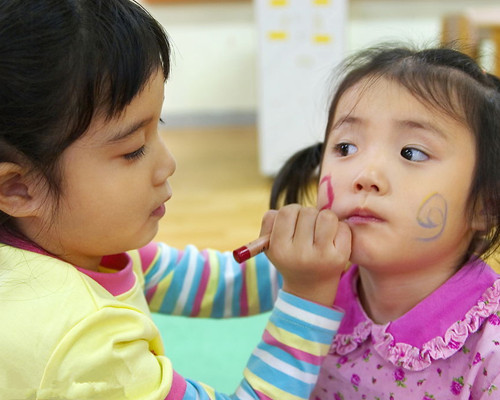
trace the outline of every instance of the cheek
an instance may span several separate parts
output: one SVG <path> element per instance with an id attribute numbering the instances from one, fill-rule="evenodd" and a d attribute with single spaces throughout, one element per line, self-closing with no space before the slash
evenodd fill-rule
<path id="1" fill-rule="evenodd" d="M 322 177 L 319 184 L 318 191 L 318 202 L 317 206 L 319 210 L 327 209 L 331 209 L 335 198 L 333 186 L 332 179 L 330 174 L 329 174 Z"/>
<path id="2" fill-rule="evenodd" d="M 438 239 L 442 234 L 446 226 L 448 217 L 448 204 L 444 196 L 437 192 L 431 194 L 423 199 L 416 213 L 416 222 L 419 228 L 419 232 L 417 239 L 421 241 L 432 241 Z"/>

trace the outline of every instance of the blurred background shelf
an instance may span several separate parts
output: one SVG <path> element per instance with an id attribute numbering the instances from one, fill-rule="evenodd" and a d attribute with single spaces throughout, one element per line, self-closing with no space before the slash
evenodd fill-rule
<path id="1" fill-rule="evenodd" d="M 170 128 L 249 124 L 258 125 L 261 97 L 259 63 L 260 46 L 256 5 L 265 0 L 195 1 L 190 0 L 156 3 L 148 3 L 144 0 L 139 0 L 166 29 L 172 44 L 172 72 L 168 81 L 162 118 Z M 498 7 L 498 0 L 444 0 L 439 2 L 428 0 L 349 0 L 347 12 L 344 41 L 344 54 L 348 55 L 361 49 L 387 40 L 426 46 L 439 45 L 442 39 L 443 21 L 447 16 L 461 13 L 465 10 Z M 334 75 L 334 68 L 328 67 L 322 71 L 324 83 L 315 97 L 314 109 L 324 113 L 331 89 L 331 79 Z M 495 50 L 491 40 L 483 40 L 481 44 L 482 57 L 488 70 L 494 70 Z M 302 122 L 309 130 L 300 134 L 310 142 L 320 139 L 324 133 L 322 127 Z M 281 164 L 287 156 L 278 156 L 276 163 Z M 301 113 L 300 122 L 311 116 L 306 113 Z M 290 120 L 297 120 L 295 111 L 290 113 Z M 295 4 L 298 0 L 287 0 L 287 4 Z M 283 136 L 291 133 L 286 129 L 282 129 Z M 328 0 L 332 5 L 336 0 Z M 262 154 L 258 152 L 256 156 L 260 158 Z M 300 3 L 312 3 L 304 0 Z M 260 169 L 260 160 L 256 167 Z"/>
<path id="2" fill-rule="evenodd" d="M 467 8 L 460 12 L 442 16 L 442 22 L 441 41 L 443 44 L 450 43 L 456 43 L 458 48 L 462 51 L 480 62 L 489 64 L 491 72 L 500 77 L 500 6 L 495 7 Z M 484 44 L 490 44 L 487 54 L 484 54 Z M 485 56 L 489 58 L 489 62 L 484 60 Z"/>

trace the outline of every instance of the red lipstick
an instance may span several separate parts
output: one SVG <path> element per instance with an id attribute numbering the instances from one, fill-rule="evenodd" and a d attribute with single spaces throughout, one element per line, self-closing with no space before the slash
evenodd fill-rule
<path id="1" fill-rule="evenodd" d="M 244 246 L 241 247 L 233 251 L 233 257 L 238 263 L 242 263 L 262 252 L 266 250 L 269 246 L 270 234 L 260 237 Z"/>

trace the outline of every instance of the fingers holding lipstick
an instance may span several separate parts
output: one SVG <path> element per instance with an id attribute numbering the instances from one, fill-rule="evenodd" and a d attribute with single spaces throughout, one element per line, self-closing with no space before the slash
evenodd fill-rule
<path id="1" fill-rule="evenodd" d="M 345 264 L 349 260 L 351 239 L 350 230 L 347 224 L 340 222 L 335 214 L 330 210 L 318 210 L 314 208 L 300 206 L 295 203 L 284 207 L 275 213 L 271 232 L 268 227 L 271 221 L 267 221 L 267 229 L 261 230 L 261 234 L 270 232 L 270 255 L 279 260 L 293 259 L 297 263 L 310 263 L 314 260 L 321 261 L 323 257 L 325 262 L 331 264 L 332 259 L 339 259 L 334 264 Z"/>
<path id="2" fill-rule="evenodd" d="M 289 205 L 280 209 L 275 216 L 269 243 L 269 248 L 266 253 L 269 258 L 281 273 L 284 279 L 283 289 L 291 293 L 322 304 L 331 305 L 335 296 L 338 282 L 340 275 L 346 266 L 350 255 L 351 235 L 350 230 L 346 224 L 339 221 L 335 214 L 329 210 L 320 210 L 294 205 Z"/>
<path id="3" fill-rule="evenodd" d="M 345 222 L 339 221 L 336 215 L 330 210 L 324 209 L 318 215 L 315 227 L 315 244 L 320 248 L 326 248 L 334 252 L 338 259 L 338 264 L 346 264 L 348 263 L 351 251 L 351 241 L 352 239 L 350 227 Z"/>

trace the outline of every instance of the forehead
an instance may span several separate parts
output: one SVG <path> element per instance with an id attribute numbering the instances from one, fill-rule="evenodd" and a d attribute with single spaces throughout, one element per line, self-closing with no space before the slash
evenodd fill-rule
<path id="1" fill-rule="evenodd" d="M 350 126 L 367 126 L 391 128 L 397 131 L 400 127 L 418 127 L 443 137 L 450 143 L 465 141 L 473 146 L 475 142 L 475 136 L 463 118 L 454 116 L 444 107 L 432 103 L 413 93 L 397 81 L 385 78 L 365 78 L 346 90 L 340 97 L 334 112 L 334 117 L 331 123 L 331 130 L 335 130 L 348 122 Z"/>
<path id="2" fill-rule="evenodd" d="M 367 77 L 356 83 L 341 94 L 334 111 L 334 119 L 345 118 L 346 115 L 359 114 L 369 110 L 375 113 L 380 112 L 380 116 L 390 114 L 397 118 L 410 119 L 416 116 L 437 122 L 457 124 L 463 128 L 470 129 L 462 112 L 458 111 L 461 107 L 457 106 L 455 100 L 448 98 L 447 104 L 437 103 L 433 93 L 426 94 L 421 90 L 413 92 L 396 80 L 383 77 Z"/>
<path id="3" fill-rule="evenodd" d="M 356 110 L 360 104 L 364 107 L 369 106 L 376 106 L 380 104 L 392 103 L 399 104 L 401 108 L 405 108 L 409 104 L 418 103 L 422 106 L 428 107 L 427 105 L 396 81 L 381 77 L 375 78 L 365 78 L 355 84 L 346 90 L 340 97 L 335 111 Z"/>

